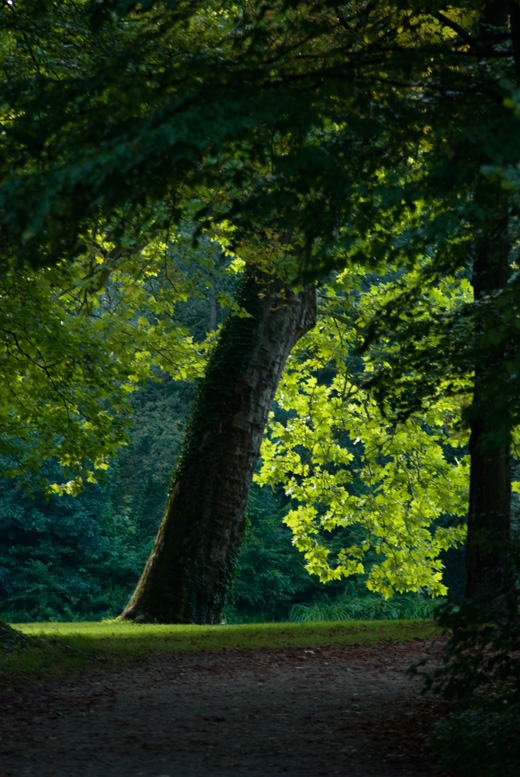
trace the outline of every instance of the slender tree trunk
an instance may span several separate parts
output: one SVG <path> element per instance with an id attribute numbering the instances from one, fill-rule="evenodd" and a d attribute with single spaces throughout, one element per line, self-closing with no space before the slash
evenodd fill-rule
<path id="1" fill-rule="evenodd" d="M 251 275 L 243 280 L 239 292 L 239 301 L 250 317 L 230 316 L 225 324 L 198 394 L 178 467 L 174 475 L 164 518 L 157 535 L 155 544 L 137 588 L 122 615 L 123 619 L 177 623 L 215 623 L 219 621 L 232 574 L 234 554 L 243 531 L 247 498 L 269 412 L 286 359 L 298 339 L 315 324 L 315 290 L 310 289 L 294 294 L 275 278 Z"/>
<path id="2" fill-rule="evenodd" d="M 481 600 L 484 605 L 500 612 L 506 609 L 512 585 L 511 538 L 510 506 L 511 500 L 511 472 L 510 459 L 511 427 L 508 410 L 508 374 L 505 368 L 505 335 L 502 320 L 500 293 L 506 287 L 509 276 L 509 252 L 507 196 L 502 191 L 489 184 L 486 194 L 477 191 L 477 199 L 487 217 L 477 244 L 472 281 L 475 299 L 475 333 L 478 352 L 475 373 L 473 401 L 469 413 L 471 431 L 469 448 L 471 460 L 467 547 L 466 598 Z"/>
<path id="3" fill-rule="evenodd" d="M 514 582 L 511 552 L 511 466 L 510 462 L 511 430 L 508 408 L 508 375 L 505 365 L 507 344 L 502 321 L 500 294 L 506 288 L 510 275 L 510 244 L 507 194 L 499 186 L 490 182 L 482 182 L 477 188 L 474 198 L 484 214 L 478 232 L 472 278 L 475 302 L 476 341 L 480 350 L 476 358 L 473 400 L 469 413 L 471 428 L 469 449 L 471 458 L 465 595 L 467 599 L 479 601 L 484 609 L 503 615 L 511 609 Z M 516 4 L 502 0 L 493 0 L 484 4 L 482 10 L 482 36 L 491 41 L 498 28 L 504 28 L 509 23 L 513 38 L 512 50 L 516 75 L 520 73 L 519 60 L 519 16 Z"/>

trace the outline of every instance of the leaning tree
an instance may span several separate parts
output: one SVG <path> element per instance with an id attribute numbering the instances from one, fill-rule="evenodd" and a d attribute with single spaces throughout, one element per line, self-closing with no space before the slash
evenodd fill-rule
<path id="1" fill-rule="evenodd" d="M 296 293 L 276 277 L 263 274 L 250 267 L 238 288 L 237 299 L 241 310 L 227 318 L 199 389 L 192 416 L 187 429 L 183 449 L 172 479 L 165 514 L 141 579 L 121 618 L 141 621 L 214 623 L 219 621 L 232 577 L 234 555 L 244 530 L 244 516 L 251 481 L 259 456 L 261 443 L 271 406 L 286 359 L 299 338 L 314 325 L 316 313 L 315 292 L 312 287 Z"/>

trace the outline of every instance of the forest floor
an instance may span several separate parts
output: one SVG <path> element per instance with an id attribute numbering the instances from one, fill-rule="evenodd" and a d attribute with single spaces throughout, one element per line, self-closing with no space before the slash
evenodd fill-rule
<path id="1" fill-rule="evenodd" d="M 431 722 L 447 711 L 444 703 L 433 696 L 420 696 L 421 680 L 406 675 L 407 667 L 438 650 L 438 642 L 416 640 L 402 644 L 385 643 L 374 646 L 336 646 L 310 649 L 296 648 L 153 655 L 115 671 L 99 671 L 45 681 L 22 690 L 0 695 L 0 777 L 290 777 L 427 777 L 444 774 L 435 770 L 425 739 Z"/>

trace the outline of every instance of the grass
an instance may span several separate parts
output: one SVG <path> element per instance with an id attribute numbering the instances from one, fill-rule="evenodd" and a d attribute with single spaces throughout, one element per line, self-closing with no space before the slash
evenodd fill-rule
<path id="1" fill-rule="evenodd" d="M 335 645 L 369 645 L 384 642 L 404 642 L 416 639 L 425 639 L 439 633 L 433 622 L 424 620 L 402 621 L 388 621 L 248 624 L 214 626 L 137 624 L 115 621 L 91 622 L 14 624 L 14 629 L 30 638 L 15 639 L 0 635 L 0 679 L 11 688 L 23 686 L 32 679 L 53 675 L 58 676 L 79 670 L 97 668 L 117 668 L 129 661 L 155 653 L 245 650 L 267 648 L 307 648 Z"/>

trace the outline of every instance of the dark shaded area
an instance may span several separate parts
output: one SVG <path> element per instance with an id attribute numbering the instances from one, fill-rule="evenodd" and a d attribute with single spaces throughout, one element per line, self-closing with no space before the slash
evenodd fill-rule
<path id="1" fill-rule="evenodd" d="M 432 653 L 434 645 L 415 641 L 407 644 L 286 650 L 228 651 L 217 654 L 155 656 L 117 674 L 100 674 L 40 686 L 20 695 L 0 697 L 0 704 L 4 714 L 0 722 L 2 775 L 6 777 L 96 777 L 107 774 L 117 777 L 152 777 L 181 774 L 188 777 L 260 775 L 264 777 L 330 777 L 347 774 L 351 777 L 430 777 L 435 773 L 424 741 L 428 728 L 446 707 L 441 701 L 419 696 L 420 685 L 404 675 L 408 664 Z"/>

